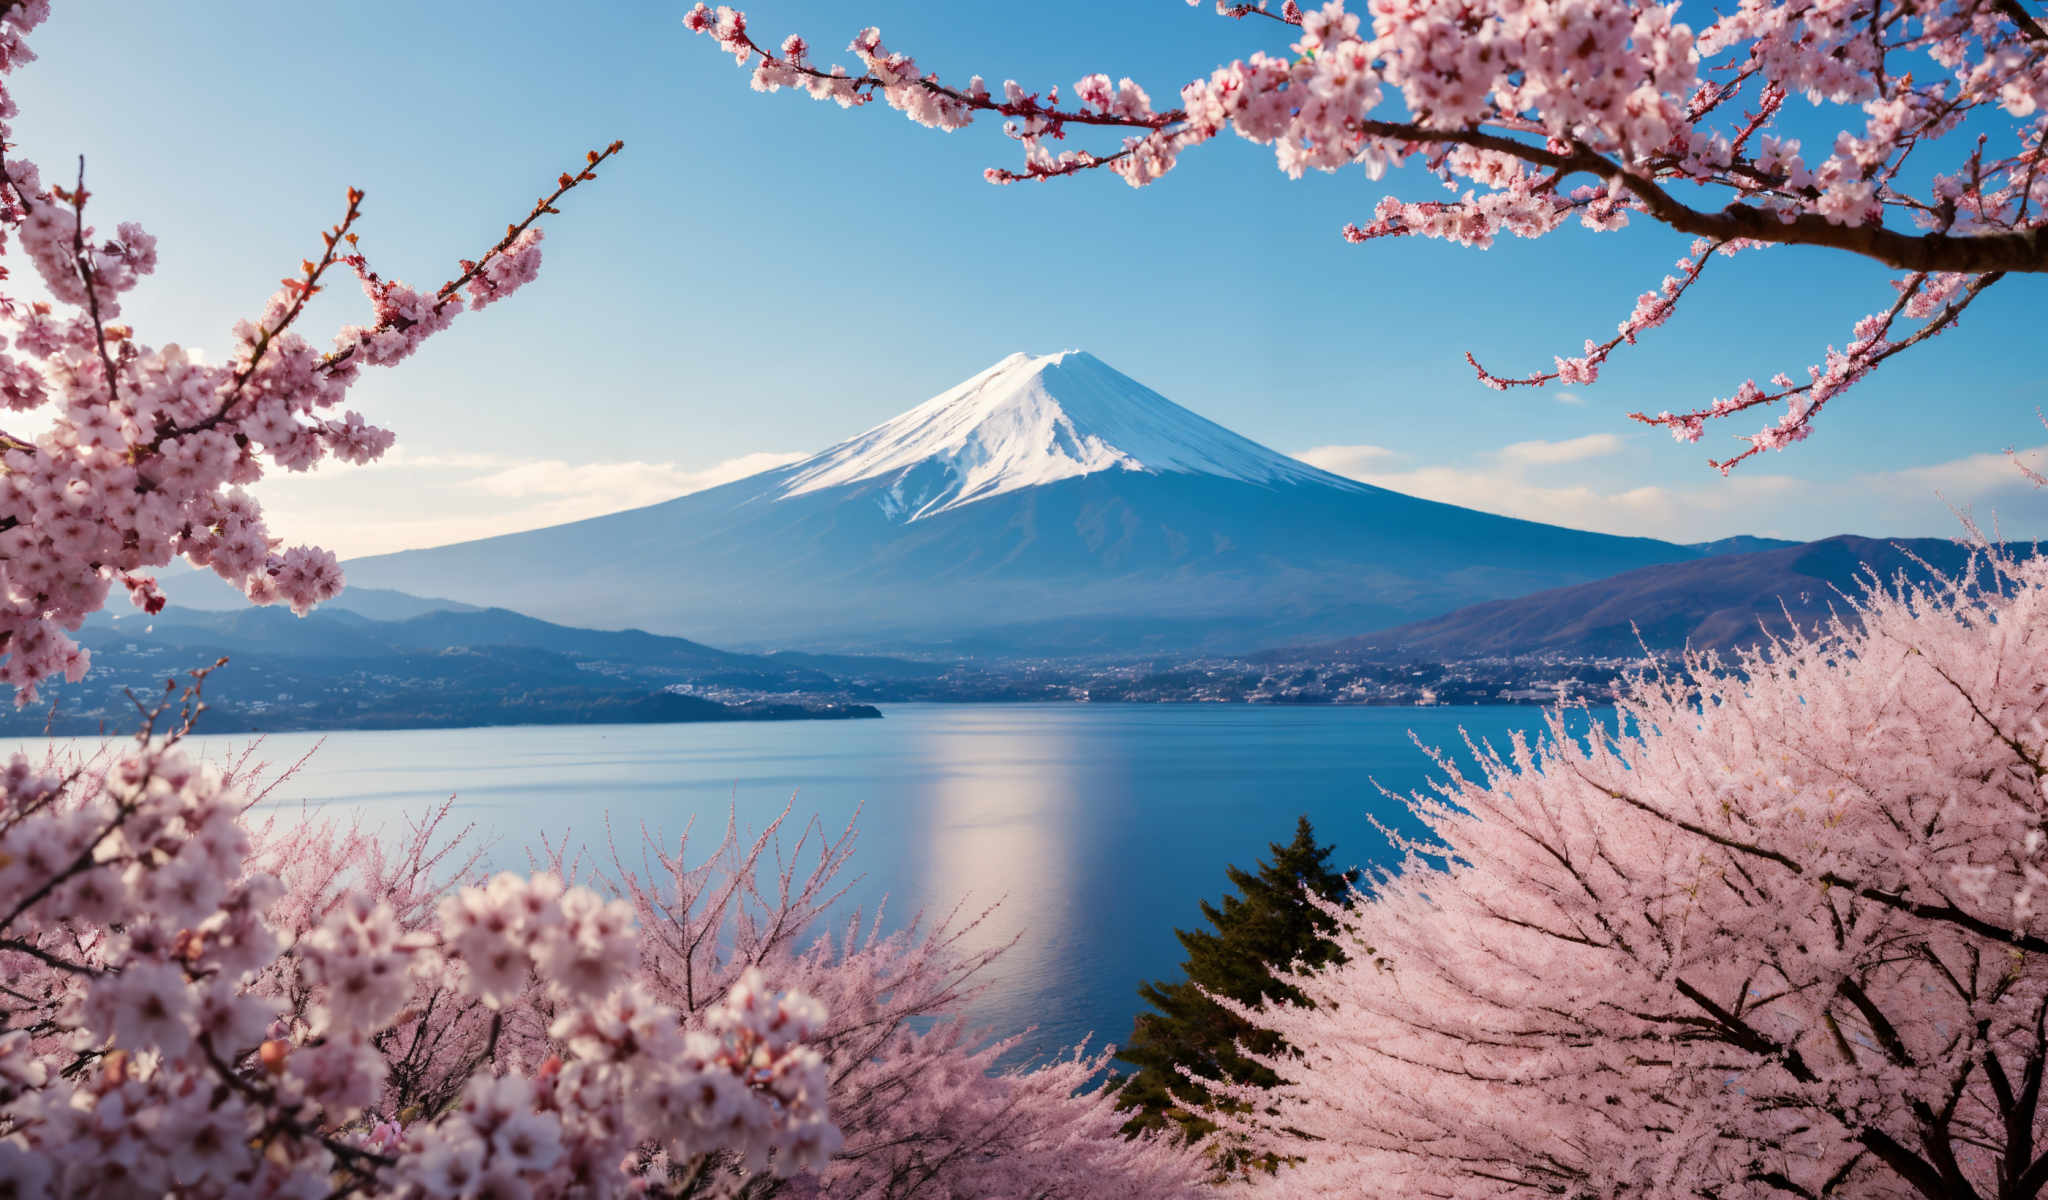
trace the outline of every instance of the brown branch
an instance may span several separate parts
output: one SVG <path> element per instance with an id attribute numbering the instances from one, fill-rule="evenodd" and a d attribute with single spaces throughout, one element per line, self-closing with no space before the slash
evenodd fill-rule
<path id="1" fill-rule="evenodd" d="M 1899 233 L 1879 225 L 1835 225 L 1815 213 L 1801 213 L 1786 223 L 1775 213 L 1735 203 L 1712 215 L 1687 207 L 1645 180 L 1625 184 L 1640 197 L 1652 216 L 1680 232 L 1725 239 L 1739 237 L 1791 245 L 1810 245 L 1847 251 L 1902 270 L 1979 275 L 1995 272 L 2048 273 L 2048 243 L 2039 227 L 2016 231 L 1955 236 L 1939 232 L 1916 236 Z"/>
<path id="2" fill-rule="evenodd" d="M 1722 1031 L 1727 1041 L 1738 1048 L 1768 1059 L 1779 1061 L 1796 1080 L 1802 1083 L 1814 1083 L 1818 1078 L 1806 1064 L 1796 1048 L 1781 1045 L 1757 1030 L 1680 977 L 1675 982 L 1676 990 L 1709 1015 L 1713 1027 Z"/>
<path id="3" fill-rule="evenodd" d="M 1794 875 L 1815 879 L 1824 884 L 1845 889 L 1856 896 L 1912 916 L 1963 929 L 1992 942 L 2034 953 L 2048 954 L 2048 940 L 2033 934 L 2008 930 L 1948 903 L 1932 904 L 1859 882 L 1831 871 L 1813 874 L 1801 863 L 1782 852 L 1756 845 L 1673 815 L 1615 789 L 1602 787 L 1608 796 L 1678 828 L 1730 850 L 1782 866 Z"/>
<path id="4" fill-rule="evenodd" d="M 1905 1182 L 1929 1200 L 1953 1200 L 1953 1194 L 1948 1190 L 1940 1172 L 1882 1130 L 1867 1128 L 1859 1132 L 1858 1141 L 1889 1167 Z"/>
<path id="5" fill-rule="evenodd" d="M 1816 213 L 1799 213 L 1787 222 L 1780 213 L 1736 202 L 1715 213 L 1693 208 L 1672 197 L 1654 179 L 1636 173 L 1601 154 L 1581 148 L 1567 154 L 1476 127 L 1437 129 L 1407 123 L 1367 120 L 1354 123 L 1352 129 L 1365 136 L 1417 145 L 1452 145 L 1492 151 L 1567 174 L 1581 171 L 1609 181 L 1619 180 L 1650 216 L 1675 230 L 1721 242 L 1743 239 L 1776 244 L 1809 245 L 1846 251 L 1902 270 L 1980 275 L 1992 272 L 2048 273 L 2048 238 L 2037 228 L 1956 236 L 1941 231 L 1914 236 L 1873 224 L 1836 225 Z M 1000 173 L 1005 179 L 1048 178 L 1114 162 L 1130 154 L 1126 152 L 1027 175 Z M 1093 122 L 1160 131 L 1186 120 L 1186 113 L 1175 110 L 1156 123 L 1096 118 Z M 1085 114 L 1039 112 L 1055 122 L 1082 121 Z M 935 84 L 930 86 L 971 105 L 974 101 Z M 998 112 L 1009 106 L 981 104 L 975 106 Z"/>
<path id="6" fill-rule="evenodd" d="M 15 938 L 0 939 L 0 952 L 11 952 L 23 954 L 36 959 L 51 967 L 74 974 L 95 975 L 100 973 L 90 967 L 67 960 L 52 954 L 31 943 Z"/>
<path id="7" fill-rule="evenodd" d="M 576 174 L 563 173 L 554 192 L 538 201 L 530 214 L 520 222 L 508 226 L 503 238 L 474 263 L 468 264 L 464 273 L 456 279 L 445 284 L 437 291 L 437 297 L 443 301 L 453 296 L 458 289 L 476 276 L 490 260 L 509 247 L 518 236 L 543 215 L 556 212 L 554 203 L 581 183 L 596 179 L 594 169 L 623 149 L 623 141 L 615 140 L 601 152 L 592 150 L 586 154 L 586 166 Z"/>
<path id="8" fill-rule="evenodd" d="M 2000 1097 L 2007 1130 L 2007 1144 L 2004 1159 L 2017 1195 L 2034 1195 L 2048 1184 L 2048 1159 L 2034 1159 L 2034 1129 L 2043 1079 L 2044 1057 L 2048 1057 L 2048 1004 L 2037 1003 L 2032 1044 L 2027 1056 L 2020 1089 L 2017 1095 L 2008 1094 Z M 1987 1066 L 1998 1063 L 1994 1053 L 1987 1056 Z"/>
<path id="9" fill-rule="evenodd" d="M 1897 1065 L 1914 1066 L 1912 1055 L 1894 1026 L 1863 988 L 1854 979 L 1844 978 L 1838 987 L 1838 992 L 1857 1009 L 1888 1058 Z"/>
<path id="10" fill-rule="evenodd" d="M 2009 18 L 2029 39 L 2039 42 L 2048 42 L 2048 30 L 2043 27 L 2036 18 L 2029 14 L 2018 0 L 1992 0 L 1994 8 Z"/>
<path id="11" fill-rule="evenodd" d="M 1714 214 L 1693 208 L 1675 199 L 1652 179 L 1635 174 L 1603 155 L 1581 148 L 1566 154 L 1474 128 L 1434 130 L 1392 122 L 1360 121 L 1359 130 L 1369 136 L 1427 144 L 1455 144 L 1490 150 L 1565 172 L 1581 171 L 1622 183 L 1652 217 L 1678 231 L 1723 242 L 1739 239 L 1845 250 L 1904 270 L 1978 275 L 1996 271 L 2048 273 L 2048 241 L 2039 229 L 1955 236 L 1942 232 L 1914 236 L 1873 225 L 1835 225 L 1815 213 L 1800 213 L 1787 223 L 1780 214 L 1735 202 Z"/>
<path id="12" fill-rule="evenodd" d="M 106 345 L 106 323 L 100 319 L 100 291 L 96 274 L 92 268 L 92 254 L 86 250 L 86 156 L 78 155 L 78 190 L 72 191 L 72 263 L 78 272 L 78 280 L 86 286 L 86 313 L 92 314 L 92 340 L 100 352 L 100 367 L 106 371 L 106 391 L 115 403 L 121 403 L 121 378 L 115 369 L 115 357 Z M 14 188 L 14 195 L 20 195 L 20 188 Z"/>
<path id="13" fill-rule="evenodd" d="M 269 1118 L 266 1123 L 280 1132 L 317 1142 L 336 1158 L 339 1168 L 358 1175 L 357 1183 L 371 1182 L 377 1169 L 395 1166 L 397 1159 L 353 1145 L 323 1132 L 315 1125 L 299 1120 L 302 1104 L 285 1102 L 271 1089 L 253 1084 L 224 1059 L 211 1042 L 210 1034 L 201 1033 L 195 1040 L 212 1070 L 225 1085 L 258 1107 Z M 355 1189 L 353 1185 L 340 1190 L 335 1194 L 348 1195 Z"/>
<path id="14" fill-rule="evenodd" d="M 1220 15 L 1235 20 L 1240 20 L 1252 16 L 1263 17 L 1284 25 L 1298 27 L 1302 24 L 1299 16 L 1291 18 L 1283 13 L 1271 12 L 1264 0 L 1252 3 L 1240 3 L 1220 12 Z"/>

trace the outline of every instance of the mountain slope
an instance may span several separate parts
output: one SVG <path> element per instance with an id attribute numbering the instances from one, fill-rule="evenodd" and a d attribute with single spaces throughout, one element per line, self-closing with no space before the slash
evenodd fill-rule
<path id="1" fill-rule="evenodd" d="M 1292 661 L 1408 657 L 1438 660 L 1543 654 L 1577 657 L 1636 656 L 1644 645 L 1655 651 L 1730 650 L 1797 627 L 1808 631 L 1846 608 L 1843 597 L 1856 595 L 1868 578 L 1926 580 L 1933 569 L 1949 576 L 1966 569 L 1970 548 L 1949 539 L 1882 540 L 1840 536 L 1756 552 L 1723 554 L 1691 562 L 1647 567 L 1593 582 L 1472 606 L 1443 616 L 1332 643 L 1271 652 L 1263 657 Z M 2034 547 L 2009 543 L 2007 553 L 2030 557 Z"/>
<path id="2" fill-rule="evenodd" d="M 943 649 L 958 653 L 1121 653 L 1140 650 L 1240 649 L 1382 626 L 1699 553 L 1667 543 L 1581 532 L 1416 499 L 1325 473 L 1205 421 L 1081 351 L 1035 358 L 1014 356 L 903 415 L 801 462 L 665 503 L 552 528 L 347 563 L 350 583 L 509 607 L 576 626 L 637 627 L 744 647 L 772 645 L 820 650 Z"/>

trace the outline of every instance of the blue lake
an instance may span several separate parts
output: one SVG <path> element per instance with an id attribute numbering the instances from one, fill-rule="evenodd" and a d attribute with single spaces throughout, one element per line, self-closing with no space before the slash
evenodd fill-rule
<path id="1" fill-rule="evenodd" d="M 522 870 L 541 834 L 589 847 L 608 862 L 607 823 L 630 858 L 637 858 L 642 826 L 670 846 L 692 818 L 707 850 L 734 809 L 743 828 L 759 829 L 787 804 L 836 833 L 859 810 L 850 903 L 871 908 L 886 896 L 891 916 L 1002 902 L 975 937 L 982 943 L 1021 939 L 1003 958 L 973 1016 L 1002 1033 L 1035 1026 L 1031 1049 L 1048 1052 L 1086 1037 L 1121 1042 L 1129 1033 L 1141 980 L 1176 976 L 1182 955 L 1173 930 L 1200 923 L 1198 903 L 1226 890 L 1225 864 L 1249 866 L 1305 812 L 1345 866 L 1384 862 L 1389 854 L 1373 820 L 1400 822 L 1403 796 L 1439 772 L 1414 739 L 1464 758 L 1461 732 L 1497 741 L 1542 723 L 1539 708 L 1365 708 L 1066 704 L 1062 705 L 888 705 L 882 721 L 554 727 L 273 735 L 263 740 L 259 757 L 280 764 L 319 748 L 271 802 L 392 831 L 452 795 L 457 823 L 474 823 L 491 866 Z M 251 738 L 194 738 L 208 756 L 241 751 Z"/>

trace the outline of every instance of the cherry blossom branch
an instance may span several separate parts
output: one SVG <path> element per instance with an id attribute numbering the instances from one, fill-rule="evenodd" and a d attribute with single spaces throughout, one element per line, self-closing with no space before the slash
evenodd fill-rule
<path id="1" fill-rule="evenodd" d="M 349 259 L 338 249 L 343 241 L 355 246 L 358 237 L 351 231 L 360 214 L 364 192 L 351 188 L 348 192 L 348 207 L 341 222 L 323 234 L 324 250 L 319 260 L 302 263 L 302 277 L 284 279 L 282 285 L 292 298 L 285 310 L 259 331 L 246 362 L 213 415 L 189 427 L 176 427 L 158 436 L 158 444 L 168 438 L 212 428 L 225 421 L 250 378 L 254 376 L 272 340 L 295 322 L 309 299 L 320 290 L 320 279 L 335 262 Z M 505 253 L 525 231 L 544 215 L 559 213 L 555 205 L 570 189 L 597 178 L 594 168 L 623 149 L 623 141 L 614 141 L 602 151 L 587 152 L 586 166 L 573 175 L 565 172 L 559 177 L 556 190 L 540 199 L 521 221 L 508 225 L 506 234 L 477 260 L 461 260 L 462 273 L 437 289 L 434 309 L 438 312 L 456 299 L 460 288 L 483 275 L 491 263 Z M 353 342 L 325 359 L 323 369 L 333 371 L 356 353 Z M 378 328 L 405 328 L 405 318 L 395 318 Z"/>
<path id="2" fill-rule="evenodd" d="M 437 296 L 443 303 L 454 297 L 459 289 L 477 279 L 495 259 L 507 252 L 525 231 L 545 214 L 555 214 L 560 211 L 554 205 L 570 191 L 582 184 L 597 179 L 596 168 L 623 150 L 623 140 L 614 140 L 601 151 L 595 150 L 586 152 L 586 165 L 574 173 L 564 172 L 558 178 L 555 190 L 537 201 L 531 212 L 519 222 L 508 225 L 505 235 L 476 261 L 462 261 L 463 273 L 440 287 Z"/>
<path id="3" fill-rule="evenodd" d="M 98 287 L 89 252 L 84 241 L 84 209 L 88 197 L 85 187 L 85 158 L 79 155 L 76 189 L 68 196 L 73 212 L 73 253 L 78 274 L 83 286 L 96 343 L 104 368 L 110 400 L 119 404 L 118 373 L 111 353 L 108 348 L 108 334 L 102 315 Z M 55 194 L 60 201 L 68 198 L 59 189 Z"/>
<path id="4" fill-rule="evenodd" d="M 115 323 L 120 297 L 156 267 L 155 240 L 138 226 L 123 222 L 114 238 L 101 238 L 87 226 L 83 159 L 75 190 L 44 186 L 33 162 L 0 157 L 0 216 L 56 301 L 79 314 L 67 317 L 49 303 L 22 305 L 0 294 L 0 307 L 19 327 L 0 349 L 0 404 L 16 410 L 55 409 L 48 434 L 0 441 L 0 474 L 15 482 L 0 497 L 0 563 L 17 583 L 0 609 L 0 680 L 13 685 L 18 705 L 33 701 L 37 683 L 54 674 L 80 679 L 91 659 L 68 634 L 116 583 L 145 611 L 156 612 L 166 603 L 150 571 L 180 556 L 223 577 L 257 603 L 289 602 L 301 614 L 338 591 L 343 579 L 333 554 L 309 546 L 283 547 L 241 487 L 262 477 L 265 462 L 303 471 L 329 455 L 360 464 L 390 447 L 393 437 L 350 411 L 328 419 L 365 365 L 394 365 L 463 311 L 492 305 L 535 277 L 540 263 L 540 218 L 623 147 L 615 142 L 570 173 L 453 280 L 427 295 L 372 273 L 354 246 L 364 195 L 351 188 L 342 220 L 324 233 L 322 252 L 281 283 L 259 319 L 237 325 L 237 351 L 225 366 L 205 366 L 176 346 L 152 349 Z M 356 270 L 376 309 L 371 324 L 343 329 L 329 353 L 318 352 L 294 331 L 337 262 Z M 0 10 L 0 77 L 24 58 L 11 22 L 39 19 L 40 4 Z"/>
<path id="5" fill-rule="evenodd" d="M 1605 177 L 1618 180 L 1644 204 L 1645 212 L 1680 232 L 1727 241 L 1738 239 L 1841 250 L 1909 271 L 1974 274 L 1984 272 L 2048 273 L 2048 241 L 2039 227 L 2007 232 L 1906 235 L 1875 224 L 1842 225 L 1815 213 L 1801 213 L 1788 220 L 1756 208 L 1735 204 L 1711 214 L 1683 205 L 1650 181 L 1637 178 L 1613 166 Z"/>
<path id="6" fill-rule="evenodd" d="M 351 186 L 346 192 L 346 209 L 342 220 L 322 234 L 323 252 L 317 260 L 302 261 L 300 277 L 279 280 L 288 301 L 274 317 L 259 326 L 241 367 L 236 371 L 217 408 L 207 417 L 189 426 L 173 426 L 159 434 L 149 447 L 153 452 L 170 438 L 213 429 L 226 420 L 248 384 L 254 377 L 275 340 L 296 322 L 310 299 L 321 290 L 320 281 L 339 258 L 339 244 L 345 240 L 352 246 L 357 239 L 352 230 L 361 213 L 365 193 Z"/>
<path id="7" fill-rule="evenodd" d="M 91 975 L 99 973 L 92 968 L 57 956 L 32 943 L 16 938 L 0 938 L 0 951 L 24 954 L 52 967 L 72 974 Z"/>
<path id="8" fill-rule="evenodd" d="M 1780 390 L 1766 393 L 1750 379 L 1734 395 L 1710 407 L 1682 414 L 1637 412 L 1629 414 L 1632 420 L 1669 429 L 1681 441 L 1697 441 L 1707 420 L 1790 399 L 1799 400 L 1776 425 L 1749 437 L 1751 447 L 1729 458 L 1709 463 L 1724 474 L 1755 454 L 1803 440 L 1810 433 L 1813 421 L 1832 398 L 1869 374 L 1876 366 L 1952 327 L 1978 295 L 2004 278 L 2003 271 L 1973 277 L 1951 276 L 1932 282 L 1924 274 L 1911 277 L 1900 286 L 1900 294 L 1888 310 L 1858 322 L 1855 339 L 1843 353 L 1831 350 L 1826 365 L 1809 367 L 1810 382 L 1796 385 L 1784 374 L 1775 378 Z M 1893 325 L 1902 313 L 1929 317 L 1912 335 L 1895 342 L 1887 339 Z M 1938 312 L 1928 310 L 1946 298 Z"/>
<path id="9" fill-rule="evenodd" d="M 1541 386 L 1552 381 L 1580 384 L 1593 384 L 1609 355 L 1623 343 L 1633 345 L 1640 335 L 1667 322 L 1683 295 L 1699 278 L 1715 251 L 1730 255 L 1744 248 L 1743 244 L 1715 243 L 1702 239 L 1694 243 L 1688 256 L 1677 261 L 1675 276 L 1666 276 L 1659 291 L 1640 295 L 1635 310 L 1620 325 L 1616 336 L 1598 345 L 1588 340 L 1583 357 L 1556 359 L 1556 370 L 1517 377 L 1501 377 L 1488 372 L 1469 351 L 1465 357 L 1481 382 L 1499 391 L 1514 386 Z"/>
<path id="10" fill-rule="evenodd" d="M 266 1129 L 258 1136 L 264 1140 L 279 1133 L 316 1142 L 335 1157 L 339 1166 L 353 1177 L 331 1195 L 342 1197 L 355 1195 L 359 1186 L 371 1182 L 378 1168 L 389 1168 L 398 1165 L 395 1158 L 352 1145 L 301 1119 L 301 1103 L 282 1101 L 273 1088 L 258 1086 L 223 1058 L 208 1035 L 202 1034 L 195 1041 L 215 1076 L 227 1087 L 253 1102 L 269 1114 Z"/>
<path id="11" fill-rule="evenodd" d="M 1867 223 L 1848 224 L 1820 214 L 1771 212 L 1737 203 L 1714 213 L 1680 203 L 1655 181 L 1608 156 L 1583 147 L 1560 151 L 1487 131 L 1479 121 L 1445 128 L 1416 122 L 1347 116 L 1342 127 L 1350 140 L 1390 143 L 1396 159 L 1416 145 L 1452 145 L 1487 150 L 1566 173 L 1585 172 L 1629 190 L 1648 214 L 1679 231 L 1718 241 L 1744 240 L 1825 247 L 1865 256 L 1899 269 L 1935 272 L 2048 272 L 2048 244 L 2035 229 L 1998 232 L 1910 235 Z M 1191 119 L 1187 109 L 1059 108 L 1056 88 L 1050 105 L 1010 83 L 999 101 L 977 80 L 965 90 L 946 86 L 933 75 L 917 76 L 908 56 L 885 54 L 874 30 L 867 31 L 851 46 L 871 67 L 856 77 L 811 66 L 805 41 L 791 37 L 779 55 L 760 46 L 747 34 L 744 13 L 700 3 L 686 19 L 687 27 L 713 37 L 745 66 L 756 58 L 755 87 L 769 91 L 809 81 L 812 94 L 851 105 L 866 103 L 874 92 L 915 90 L 940 103 L 938 112 L 912 112 L 913 119 L 946 129 L 968 125 L 976 111 L 1029 121 L 1011 135 L 1030 143 L 1041 137 L 1062 138 L 1067 124 L 1123 128 L 1159 135 L 1183 132 Z M 1023 173 L 993 168 L 986 174 L 997 182 L 1052 178 L 1126 161 L 1139 150 L 1129 147 L 1110 156 L 1082 155 L 1055 165 L 1029 164 Z M 1676 178 L 1695 178 L 1672 164 L 1664 173 Z M 891 97 L 891 104 L 909 110 L 914 106 Z M 1753 120 L 1743 139 L 1761 125 Z M 1232 7 L 1224 15 L 1243 15 Z"/>
<path id="12" fill-rule="evenodd" d="M 1602 232 L 1641 216 L 1717 245 L 1804 245 L 1873 260 L 1914 275 L 1983 277 L 2048 272 L 2042 140 L 2048 129 L 2048 45 L 2021 0 L 1756 0 L 1687 28 L 1671 7 L 1632 2 L 1587 9 L 1478 0 L 1381 6 L 1357 15 L 1339 1 L 1307 13 L 1288 7 L 1275 18 L 1297 31 L 1287 56 L 1256 53 L 1185 85 L 1178 106 L 1155 109 L 1136 83 L 1093 74 L 1076 84 L 1068 105 L 1015 84 L 949 86 L 866 29 L 850 45 L 863 70 L 815 67 L 801 37 L 770 51 L 750 37 L 744 12 L 698 4 L 684 23 L 730 52 L 762 92 L 792 87 L 851 108 L 880 99 L 921 124 L 952 130 L 994 113 L 1025 152 L 1022 167 L 987 169 L 991 181 L 1049 180 L 1107 166 L 1136 187 L 1152 182 L 1226 129 L 1271 148 L 1288 175 L 1361 167 L 1374 178 L 1417 157 L 1461 198 L 1420 203 L 1383 199 L 1371 224 L 1346 228 L 1349 240 L 1425 235 L 1483 249 L 1504 232 L 1530 238 L 1557 231 L 1571 218 Z M 1843 127 L 1811 164 L 1800 150 L 1811 119 L 1787 114 L 1786 99 L 1795 93 L 1842 115 Z M 1916 158 L 1966 128 L 1977 140 L 1954 174 L 1941 175 Z M 1082 127 L 1125 131 L 1123 145 L 1098 151 L 1052 147 Z M 1804 417 L 1752 444 L 1778 449 L 1805 435 Z M 1696 203 L 1681 184 L 1729 192 L 1725 206 Z M 1229 18 L 1276 14 L 1225 0 L 1215 8 Z M 1933 333 L 1952 324 L 1958 307 L 1933 322 Z M 2015 147 L 1988 152 L 1994 135 Z M 1897 213 L 1919 228 L 1886 224 Z"/>

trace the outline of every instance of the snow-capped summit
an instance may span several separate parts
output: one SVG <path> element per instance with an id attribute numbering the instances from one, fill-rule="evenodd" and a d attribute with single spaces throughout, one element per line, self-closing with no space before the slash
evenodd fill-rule
<path id="1" fill-rule="evenodd" d="M 1308 482 L 1340 487 L 1355 485 L 1242 437 L 1179 406 L 1081 349 L 1037 357 L 1016 353 L 919 406 L 791 467 L 779 496 L 786 498 L 867 481 L 884 485 L 879 502 L 891 518 L 914 521 L 1010 492 L 1104 471 L 1201 474 L 1260 484 Z"/>

